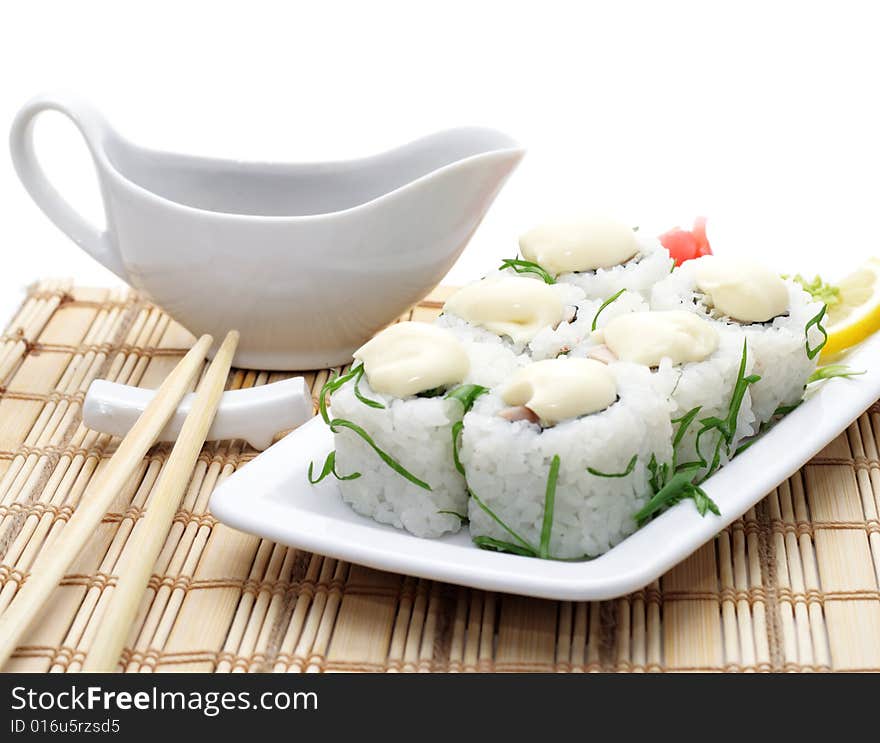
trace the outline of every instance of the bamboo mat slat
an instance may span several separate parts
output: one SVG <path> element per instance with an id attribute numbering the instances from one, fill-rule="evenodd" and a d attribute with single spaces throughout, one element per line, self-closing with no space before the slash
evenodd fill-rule
<path id="1" fill-rule="evenodd" d="M 756 671 L 880 671 L 880 407 L 875 405 L 814 459 L 713 540 L 653 584 L 618 600 L 591 603 L 553 602 L 485 592 L 373 570 L 278 545 L 219 524 L 206 508 L 214 487 L 257 454 L 241 441 L 213 442 L 205 445 L 143 598 L 119 668 L 129 671 L 286 672 L 366 671 L 391 672 L 557 671 L 561 672 Z M 191 335 L 133 291 L 80 288 L 57 280 L 35 285 L 0 339 L 0 611 L 9 604 L 40 551 L 50 546 L 119 441 L 83 428 L 79 411 L 91 380 L 103 378 L 155 388 L 194 341 Z M 171 448 L 160 444 L 152 449 L 4 670 L 65 672 L 79 670 L 88 647 L 100 640 L 100 618 L 113 589 L 132 534 L 142 517 Z M 232 370 L 229 388 L 259 386 L 290 375 Z M 440 288 L 406 316 L 429 321 L 437 314 L 448 289 Z M 305 375 L 315 394 L 327 378 L 327 369 Z"/>

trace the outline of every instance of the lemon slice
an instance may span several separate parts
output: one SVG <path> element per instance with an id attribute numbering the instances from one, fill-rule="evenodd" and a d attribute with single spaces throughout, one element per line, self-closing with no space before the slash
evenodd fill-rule
<path id="1" fill-rule="evenodd" d="M 828 310 L 825 325 L 828 335 L 828 339 L 821 356 L 824 360 L 862 341 L 880 329 L 880 258 L 871 258 L 857 270 L 838 283 L 840 302 Z"/>

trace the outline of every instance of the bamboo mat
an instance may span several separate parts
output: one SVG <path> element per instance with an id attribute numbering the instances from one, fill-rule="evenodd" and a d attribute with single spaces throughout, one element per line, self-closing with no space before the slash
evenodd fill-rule
<path id="1" fill-rule="evenodd" d="M 212 517 L 206 507 L 213 487 L 256 455 L 239 441 L 206 444 L 139 611 L 121 666 L 128 671 L 393 671 L 880 671 L 880 452 L 880 409 L 876 405 L 805 467 L 707 545 L 651 586 L 621 599 L 595 603 L 554 602 L 490 593 L 372 570 L 288 548 L 227 528 Z M 40 550 L 47 549 L 112 452 L 116 440 L 83 428 L 79 410 L 90 381 L 100 377 L 155 388 L 193 341 L 193 337 L 132 291 L 79 288 L 60 281 L 36 285 L 0 340 L 0 611 L 8 605 Z M 4 671 L 76 671 L 91 643 L 100 641 L 100 617 L 127 549 L 128 538 L 143 513 L 170 449 L 164 444 L 154 448 L 52 597 L 51 601 Z M 233 370 L 229 388 L 260 385 L 288 375 Z M 408 315 L 429 320 L 438 312 L 441 296 L 435 293 Z M 305 375 L 316 391 L 328 375 L 322 371 Z"/>

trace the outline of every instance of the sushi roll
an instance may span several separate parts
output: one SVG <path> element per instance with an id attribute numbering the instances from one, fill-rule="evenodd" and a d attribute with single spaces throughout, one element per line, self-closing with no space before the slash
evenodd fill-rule
<path id="1" fill-rule="evenodd" d="M 467 402 L 458 394 L 469 390 L 458 385 L 467 377 L 470 362 L 461 343 L 448 331 L 426 323 L 404 322 L 388 327 L 354 353 L 357 363 L 347 375 L 324 389 L 321 408 L 334 433 L 335 452 L 327 465 L 338 478 L 343 500 L 358 513 L 425 538 L 458 531 L 467 509 L 467 493 L 464 478 L 456 467 L 452 452 L 453 426 L 462 418 Z M 332 393 L 331 406 L 332 417 L 326 415 L 325 396 Z"/>
<path id="2" fill-rule="evenodd" d="M 644 366 L 622 363 L 607 365 L 594 360 L 561 358 L 534 362 L 517 372 L 506 384 L 477 399 L 465 418 L 459 454 L 471 493 L 468 509 L 470 533 L 477 545 L 545 558 L 574 559 L 600 555 L 638 528 L 634 516 L 651 496 L 651 466 L 671 461 L 671 424 L 666 398 L 656 391 L 651 373 Z"/>
<path id="3" fill-rule="evenodd" d="M 553 357 L 573 343 L 574 323 L 578 316 L 577 304 L 584 299 L 583 292 L 572 286 L 545 283 L 539 279 L 496 273 L 462 288 L 449 298 L 435 324 L 448 329 L 461 340 L 472 360 L 472 382 L 487 386 L 497 385 L 530 359 L 533 352 L 532 343 L 540 336 L 540 358 Z"/>
<path id="4" fill-rule="evenodd" d="M 654 371 L 655 380 L 668 396 L 675 435 L 675 462 L 679 464 L 704 461 L 705 465 L 694 473 L 697 479 L 727 463 L 743 439 L 753 433 L 754 425 L 750 388 L 753 383 L 754 357 L 748 353 L 741 333 L 682 310 L 644 311 L 618 315 L 591 336 L 590 343 L 577 348 L 574 354 L 641 364 Z"/>
<path id="5" fill-rule="evenodd" d="M 606 300 L 624 289 L 637 293 L 648 299 L 653 285 L 667 276 L 674 265 L 667 251 L 656 238 L 642 236 L 625 224 L 603 217 L 582 217 L 551 222 L 535 228 L 521 236 L 519 244 L 523 261 L 506 261 L 512 271 L 524 271 L 536 266 L 559 283 L 570 284 L 580 288 L 588 299 Z"/>
<path id="6" fill-rule="evenodd" d="M 753 373 L 761 377 L 750 388 L 756 431 L 778 411 L 801 401 L 808 378 L 818 365 L 816 357 L 823 340 L 823 333 L 819 326 L 824 305 L 816 301 L 795 282 L 786 280 L 762 266 L 747 260 L 705 256 L 685 263 L 653 288 L 651 307 L 657 310 L 681 309 L 700 315 L 721 327 L 739 333 L 746 341 L 754 362 Z"/>

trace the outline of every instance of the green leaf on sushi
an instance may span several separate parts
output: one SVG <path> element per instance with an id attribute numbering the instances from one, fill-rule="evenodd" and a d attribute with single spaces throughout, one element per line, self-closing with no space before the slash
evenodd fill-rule
<path id="1" fill-rule="evenodd" d="M 648 464 L 648 468 L 650 475 L 649 483 L 653 493 L 659 491 L 664 485 L 667 479 L 669 468 L 669 464 L 665 462 L 661 464 L 657 462 L 656 455 L 652 454 L 651 458 Z"/>
<path id="2" fill-rule="evenodd" d="M 469 495 L 486 514 L 497 523 L 521 545 L 518 549 L 528 551 L 529 556 L 538 556 L 538 551 L 510 527 L 487 506 L 473 491 L 469 490 Z M 476 537 L 474 540 L 476 544 Z"/>
<path id="3" fill-rule="evenodd" d="M 461 514 L 455 511 L 449 510 L 438 510 L 437 512 L 438 514 L 451 515 L 456 516 L 463 523 L 467 522 L 467 516 Z"/>
<path id="4" fill-rule="evenodd" d="M 692 462 L 679 467 L 654 495 L 633 517 L 640 526 L 662 509 L 679 502 L 686 497 L 693 497 L 693 480 L 702 466 L 701 462 Z"/>
<path id="5" fill-rule="evenodd" d="M 696 406 L 681 416 L 671 420 L 671 423 L 679 425 L 674 435 L 672 444 L 673 449 L 672 469 L 677 468 L 678 450 L 679 446 L 692 422 L 697 416 L 703 406 Z"/>
<path id="6" fill-rule="evenodd" d="M 606 308 L 620 297 L 626 290 L 625 288 L 620 290 L 603 302 L 598 309 L 592 321 L 591 327 L 591 331 L 595 331 L 597 328 L 597 324 L 599 316 Z"/>
<path id="7" fill-rule="evenodd" d="M 362 394 L 359 388 L 359 383 L 365 372 L 363 364 L 359 364 L 352 368 L 344 375 L 332 377 L 324 384 L 319 395 L 319 412 L 325 423 L 331 423 L 327 407 L 330 396 L 348 382 L 354 379 L 354 392 L 357 399 L 367 406 L 380 409 L 385 409 L 385 405 L 378 401 L 368 398 Z"/>
<path id="8" fill-rule="evenodd" d="M 827 305 L 823 304 L 822 309 L 812 318 L 806 323 L 804 332 L 805 334 L 805 346 L 807 357 L 812 360 L 821 352 L 827 342 L 828 334 L 826 330 L 821 323 L 827 311 Z M 823 337 L 820 343 L 811 349 L 809 338 L 809 332 L 810 328 L 815 326 L 819 330 Z"/>
<path id="9" fill-rule="evenodd" d="M 446 398 L 458 400 L 462 405 L 465 413 L 469 411 L 478 397 L 484 393 L 488 392 L 488 388 L 475 384 L 462 384 L 452 389 L 446 394 Z"/>
<path id="10" fill-rule="evenodd" d="M 480 548 L 504 553 L 508 553 L 528 557 L 536 557 L 536 553 L 530 548 L 524 548 L 512 543 L 486 536 L 478 536 L 473 538 L 474 544 Z"/>
<path id="11" fill-rule="evenodd" d="M 389 467 L 400 475 L 414 484 L 426 490 L 432 490 L 431 486 L 411 473 L 396 460 L 375 444 L 371 436 L 362 428 L 358 425 L 346 419 L 336 418 L 329 421 L 329 426 L 332 432 L 337 433 L 337 427 L 347 428 L 352 431 L 368 444 L 374 451 Z"/>
<path id="12" fill-rule="evenodd" d="M 458 451 L 461 432 L 463 431 L 463 421 L 459 420 L 454 423 L 451 429 L 452 441 L 452 451 L 454 464 L 458 472 L 463 476 L 465 476 L 465 470 L 460 460 Z"/>
<path id="13" fill-rule="evenodd" d="M 515 258 L 511 259 L 504 259 L 499 269 L 511 268 L 516 272 L 520 274 L 529 273 L 537 275 L 547 284 L 555 284 L 556 280 L 548 271 L 538 264 L 530 261 Z"/>
<path id="14" fill-rule="evenodd" d="M 359 383 L 363 376 L 365 371 L 363 364 L 362 364 L 357 367 L 357 373 L 354 378 L 354 394 L 359 401 L 368 406 L 379 409 L 385 409 L 386 406 L 380 402 L 366 397 L 359 391 Z"/>
<path id="15" fill-rule="evenodd" d="M 624 471 L 617 473 L 605 473 L 588 466 L 587 471 L 591 474 L 599 477 L 610 478 L 622 478 L 630 475 L 633 471 L 637 462 L 637 455 L 633 455 Z"/>
<path id="16" fill-rule="evenodd" d="M 739 412 L 748 387 L 761 379 L 760 375 L 746 375 L 745 371 L 747 359 L 747 344 L 744 340 L 741 360 L 736 380 L 729 405 L 727 416 L 723 419 L 714 416 L 700 420 L 702 426 L 697 435 L 696 444 L 697 452 L 701 459 L 704 466 L 708 465 L 708 470 L 701 481 L 707 478 L 716 471 L 720 464 L 721 446 L 726 444 L 726 453 L 730 455 L 730 448 L 736 431 Z M 711 461 L 707 461 L 701 450 L 701 440 L 706 433 L 713 430 L 717 431 L 719 435 Z"/>
<path id="17" fill-rule="evenodd" d="M 773 412 L 773 417 L 782 416 L 786 415 L 794 410 L 800 406 L 804 402 L 803 398 L 797 402 L 793 404 L 780 406 Z"/>
<path id="18" fill-rule="evenodd" d="M 720 516 L 720 511 L 717 505 L 705 492 L 703 489 L 696 485 L 685 485 L 684 490 L 685 496 L 693 499 L 699 514 L 704 517 L 708 511 Z"/>
<path id="19" fill-rule="evenodd" d="M 551 461 L 545 493 L 544 513 L 542 526 L 541 537 L 538 553 L 538 557 L 545 559 L 549 559 L 549 550 L 555 506 L 555 496 L 559 470 L 560 466 L 560 457 L 555 454 Z"/>
<path id="20" fill-rule="evenodd" d="M 456 387 L 446 394 L 446 398 L 458 400 L 463 405 L 463 415 L 469 411 L 478 397 L 489 391 L 486 387 L 474 384 L 464 384 Z M 460 474 L 464 476 L 465 471 L 458 454 L 460 435 L 463 429 L 463 421 L 459 420 L 453 424 L 451 430 L 453 459 L 455 467 Z"/>
<path id="21" fill-rule="evenodd" d="M 322 388 L 319 397 L 319 412 L 325 423 L 330 423 L 330 419 L 327 407 L 329 396 L 344 385 L 344 384 L 358 376 L 360 366 L 352 369 L 344 375 L 339 375 L 335 372 L 336 376 L 331 376 Z"/>
<path id="22" fill-rule="evenodd" d="M 854 376 L 865 374 L 866 370 L 858 371 L 853 370 L 848 365 L 840 364 L 830 364 L 830 365 L 819 367 L 813 372 L 807 380 L 807 385 L 819 381 L 834 378 L 850 378 Z"/>
<path id="23" fill-rule="evenodd" d="M 338 480 L 352 480 L 360 477 L 362 473 L 356 472 L 349 475 L 342 476 L 338 474 L 335 468 L 335 457 L 336 453 L 335 450 L 329 453 L 325 461 L 320 474 L 316 479 L 313 479 L 313 463 L 309 462 L 308 473 L 308 479 L 311 484 L 317 484 L 331 474 Z"/>

